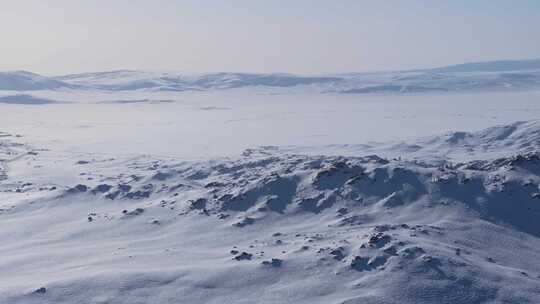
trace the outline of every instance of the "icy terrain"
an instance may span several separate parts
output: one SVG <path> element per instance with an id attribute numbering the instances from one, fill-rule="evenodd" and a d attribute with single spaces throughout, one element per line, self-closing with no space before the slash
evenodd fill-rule
<path id="1" fill-rule="evenodd" d="M 539 61 L 464 64 L 440 69 L 401 72 L 320 76 L 235 74 L 193 75 L 123 71 L 47 77 L 25 72 L 0 73 L 0 250 L 0 303 L 322 303 L 539 303 L 540 293 L 540 124 Z"/>
<path id="2" fill-rule="evenodd" d="M 176 303 L 180 300 L 189 303 L 536 303 L 540 295 L 540 238 L 540 155 L 528 149 L 538 145 L 539 122 L 500 127 L 466 135 L 444 135 L 429 143 L 462 146 L 469 141 L 492 147 L 499 145 L 511 147 L 512 155 L 485 161 L 429 163 L 413 160 L 384 159 L 376 156 L 354 157 L 309 156 L 284 153 L 268 148 L 247 150 L 241 156 L 193 162 L 161 157 L 110 157 L 43 150 L 20 142 L 23 138 L 2 134 L 2 202 L 0 206 L 1 269 L 0 302 L 5 303 Z"/>

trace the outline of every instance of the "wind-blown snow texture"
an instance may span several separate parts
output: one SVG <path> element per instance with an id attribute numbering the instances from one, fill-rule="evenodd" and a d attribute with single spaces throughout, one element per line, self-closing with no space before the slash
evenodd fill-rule
<path id="1" fill-rule="evenodd" d="M 391 94 L 441 92 L 459 92 L 505 90 L 523 90 L 540 88 L 540 60 L 524 60 L 520 61 L 502 61 L 471 63 L 434 69 L 407 71 L 311 76 L 304 76 L 288 74 L 267 74 L 223 73 L 192 75 L 173 72 L 148 72 L 124 70 L 105 72 L 77 74 L 54 77 L 46 77 L 23 71 L 0 73 L 0 90 L 19 91 L 46 90 L 85 90 L 130 91 L 136 90 L 151 91 L 209 91 L 244 88 L 270 88 L 278 92 L 286 91 L 355 94 Z"/>
<path id="2" fill-rule="evenodd" d="M 270 147 L 245 151 L 242 156 L 194 162 L 148 156 L 120 158 L 42 150 L 23 143 L 24 138 L 1 134 L 2 171 L 0 214 L 0 273 L 0 303 L 234 303 L 537 303 L 540 298 L 540 221 L 540 155 L 537 150 L 540 127 L 536 121 L 497 127 L 474 133 L 453 133 L 418 141 L 425 145 L 422 149 L 453 148 L 462 149 L 473 143 L 485 148 L 486 156 L 477 151 L 477 161 L 456 162 L 439 158 L 432 162 L 428 152 L 422 161 L 415 159 L 417 151 L 400 159 L 377 157 L 310 156 L 283 152 Z M 494 157 L 489 150 L 507 151 L 506 156 Z"/>
<path id="3" fill-rule="evenodd" d="M 16 304 L 81 303 L 328 303 L 422 303 L 540 303 L 540 151 L 539 92 L 540 60 L 474 63 L 429 70 L 321 76 L 227 73 L 204 75 L 120 71 L 49 77 L 23 72 L 0 72 L 0 303 Z M 447 92 L 472 92 L 457 95 Z"/>

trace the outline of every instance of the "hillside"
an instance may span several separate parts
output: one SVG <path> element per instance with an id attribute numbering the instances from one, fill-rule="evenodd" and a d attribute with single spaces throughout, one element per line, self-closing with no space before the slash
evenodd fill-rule
<path id="1" fill-rule="evenodd" d="M 2 134 L 1 150 L 6 156 L 1 164 L 4 178 L 0 185 L 3 198 L 0 208 L 0 235 L 4 241 L 0 246 L 0 266 L 4 279 L 0 292 L 0 301 L 6 303 L 143 303 L 149 299 L 161 303 L 176 303 L 179 298 L 191 303 L 527 303 L 535 303 L 540 294 L 540 268 L 536 262 L 540 256 L 540 204 L 540 157 L 537 151 L 516 150 L 496 159 L 431 164 L 416 160 L 387 159 L 375 156 L 354 157 L 318 156 L 285 153 L 270 149 L 246 150 L 242 156 L 193 162 L 152 156 L 110 157 L 42 150 L 20 142 L 22 138 Z M 527 149 L 526 139 L 539 132 L 538 125 L 516 124 L 475 133 L 442 135 L 433 143 L 461 144 L 483 138 L 502 153 L 510 140 Z"/>
<path id="2" fill-rule="evenodd" d="M 47 77 L 27 72 L 0 72 L 0 90 L 17 91 L 50 90 L 94 90 L 123 92 L 130 91 L 166 91 L 173 92 L 196 91 L 213 91 L 237 89 L 270 90 L 274 92 L 306 92 L 352 94 L 409 94 L 530 90 L 540 88 L 540 60 L 522 60 L 520 61 L 500 61 L 473 63 L 431 69 L 407 71 L 308 76 L 303 75 L 285 74 L 216 73 L 212 74 L 187 74 L 175 72 L 152 72 L 125 70 L 67 75 L 55 77 Z"/>

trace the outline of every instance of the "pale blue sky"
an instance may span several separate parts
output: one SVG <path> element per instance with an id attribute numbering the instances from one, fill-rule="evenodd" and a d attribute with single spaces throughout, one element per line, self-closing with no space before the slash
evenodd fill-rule
<path id="1" fill-rule="evenodd" d="M 152 0 L 3 0 L 0 12 L 0 70 L 25 69 L 48 75 L 78 72 L 120 69 L 171 70 L 190 72 L 210 72 L 227 71 L 260 72 L 325 73 L 400 69 L 430 67 L 472 61 L 503 59 L 540 58 L 540 1 L 536 0 L 447 0 L 363 1 L 359 0 Z"/>

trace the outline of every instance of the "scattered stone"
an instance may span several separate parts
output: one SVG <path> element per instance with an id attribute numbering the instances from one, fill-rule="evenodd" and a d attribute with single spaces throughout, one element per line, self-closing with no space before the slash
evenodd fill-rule
<path id="1" fill-rule="evenodd" d="M 47 290 L 45 287 L 41 287 L 33 291 L 34 294 L 45 294 Z"/>
<path id="2" fill-rule="evenodd" d="M 226 186 L 222 183 L 216 182 L 211 182 L 207 184 L 203 187 L 208 188 L 214 188 Z"/>
<path id="3" fill-rule="evenodd" d="M 273 258 L 269 261 L 263 261 L 262 264 L 268 266 L 277 267 L 281 267 L 283 262 L 281 259 Z"/>
<path id="4" fill-rule="evenodd" d="M 119 183 L 118 188 L 121 192 L 128 192 L 130 191 L 132 187 L 130 185 L 124 184 L 120 184 Z"/>
<path id="5" fill-rule="evenodd" d="M 145 210 L 142 208 L 136 208 L 135 210 L 127 212 L 123 212 L 125 215 L 130 216 L 134 216 L 142 214 Z M 128 210 L 123 210 L 126 211 Z"/>
<path id="6" fill-rule="evenodd" d="M 242 227 L 253 224 L 255 221 L 254 219 L 249 217 L 245 217 L 238 222 L 234 223 L 233 226 L 238 227 Z"/>
<path id="7" fill-rule="evenodd" d="M 330 254 L 334 257 L 333 258 L 339 261 L 343 259 L 345 256 L 344 252 L 344 248 L 340 247 L 335 249 L 331 251 L 330 250 Z"/>
<path id="8" fill-rule="evenodd" d="M 225 219 L 229 217 L 229 216 L 228 214 L 220 213 L 217 215 L 218 220 L 219 219 Z"/>
<path id="9" fill-rule="evenodd" d="M 252 258 L 252 254 L 246 252 L 242 252 L 242 253 L 234 257 L 234 259 L 238 261 L 245 260 L 251 260 Z"/>
<path id="10" fill-rule="evenodd" d="M 101 184 L 97 186 L 93 189 L 94 194 L 95 193 L 105 193 L 112 189 L 112 186 L 107 184 Z"/>
<path id="11" fill-rule="evenodd" d="M 88 189 L 87 185 L 79 184 L 74 187 L 69 189 L 68 192 L 73 193 L 79 193 L 86 192 Z"/>
<path id="12" fill-rule="evenodd" d="M 139 191 L 129 192 L 125 195 L 126 198 L 131 199 L 137 199 L 146 198 L 150 197 L 151 192 L 149 191 L 145 191 L 137 190 Z"/>

